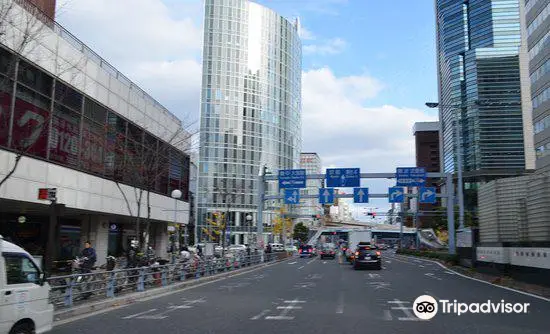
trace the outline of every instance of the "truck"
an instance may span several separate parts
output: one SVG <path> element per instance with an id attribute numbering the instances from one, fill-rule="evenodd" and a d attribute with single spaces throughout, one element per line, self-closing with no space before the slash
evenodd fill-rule
<path id="1" fill-rule="evenodd" d="M 49 299 L 50 287 L 45 278 L 45 274 L 32 256 L 22 248 L 5 240 L 0 235 L 0 333 L 14 333 L 21 334 L 44 333 L 52 330 L 54 308 Z"/>
<path id="2" fill-rule="evenodd" d="M 356 230 L 348 232 L 348 242 L 345 254 L 346 259 L 350 262 L 352 262 L 355 251 L 359 243 L 372 243 L 372 234 L 371 230 Z"/>

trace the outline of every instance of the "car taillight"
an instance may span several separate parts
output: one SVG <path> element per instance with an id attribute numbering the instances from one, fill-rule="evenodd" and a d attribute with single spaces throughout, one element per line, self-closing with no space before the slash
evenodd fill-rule
<path id="1" fill-rule="evenodd" d="M 299 253 L 302 253 L 302 249 L 299 249 Z"/>
<path id="2" fill-rule="evenodd" d="M 378 250 L 376 253 L 377 256 L 380 256 L 381 254 Z"/>
<path id="3" fill-rule="evenodd" d="M 355 255 L 358 256 L 359 256 L 359 252 L 355 252 Z"/>

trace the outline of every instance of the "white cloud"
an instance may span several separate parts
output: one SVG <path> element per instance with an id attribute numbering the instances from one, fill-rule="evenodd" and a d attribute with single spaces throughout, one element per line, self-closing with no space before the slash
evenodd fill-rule
<path id="1" fill-rule="evenodd" d="M 299 34 L 302 41 L 309 40 L 315 40 L 316 38 L 316 36 L 309 30 L 303 26 L 300 26 L 300 29 Z"/>
<path id="2" fill-rule="evenodd" d="M 326 40 L 319 44 L 312 44 L 303 46 L 303 53 L 307 55 L 315 54 L 324 55 L 331 55 L 338 54 L 344 51 L 347 46 L 347 42 L 340 38 L 334 38 L 332 39 Z"/>
<path id="3" fill-rule="evenodd" d="M 182 118 L 191 113 L 197 118 L 198 114 L 200 97 L 202 30 L 202 4 L 197 1 L 178 2 L 169 6 L 161 0 L 67 0 L 59 5 L 61 9 L 57 17 L 61 24 L 95 51 L 178 116 Z"/>
<path id="4" fill-rule="evenodd" d="M 412 128 L 415 121 L 433 121 L 437 118 L 417 109 L 393 106 L 389 104 L 373 107 L 365 107 L 365 102 L 377 95 L 384 86 L 377 80 L 366 75 L 341 77 L 334 76 L 329 67 L 303 72 L 302 96 L 303 102 L 303 151 L 319 153 L 324 166 L 345 167 L 359 167 L 364 172 L 392 172 L 398 166 L 413 165 L 415 148 Z M 386 192 L 389 184 L 386 180 L 369 181 L 365 185 L 375 187 L 372 192 Z"/>

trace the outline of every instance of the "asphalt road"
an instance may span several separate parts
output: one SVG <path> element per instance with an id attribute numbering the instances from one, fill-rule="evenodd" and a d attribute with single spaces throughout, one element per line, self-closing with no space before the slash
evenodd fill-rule
<path id="1" fill-rule="evenodd" d="M 342 263 L 338 260 L 302 259 L 298 258 L 242 275 L 199 286 L 167 296 L 142 302 L 54 327 L 53 333 L 230 333 L 278 334 L 285 333 L 464 333 L 548 333 L 550 326 L 550 302 L 459 276 L 433 263 L 399 256 L 388 251 L 384 254 L 384 269 L 354 271 L 350 265 Z M 419 296 L 429 294 L 436 299 L 456 300 L 463 303 L 505 302 L 529 304 L 527 314 L 444 314 L 440 312 L 430 320 L 421 320 L 415 316 L 412 309 L 414 300 Z"/>

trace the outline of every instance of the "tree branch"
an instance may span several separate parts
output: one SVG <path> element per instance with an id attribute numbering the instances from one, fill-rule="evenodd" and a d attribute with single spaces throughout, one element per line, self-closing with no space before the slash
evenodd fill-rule
<path id="1" fill-rule="evenodd" d="M 17 168 L 22 156 L 21 154 L 17 154 L 15 158 L 15 162 L 10 171 L 4 177 L 0 182 L 0 187 L 13 175 Z"/>
<path id="2" fill-rule="evenodd" d="M 120 191 L 125 201 L 128 211 L 131 217 L 133 215 L 129 201 L 126 195 L 122 189 L 119 183 L 120 182 L 115 182 L 115 183 Z"/>

